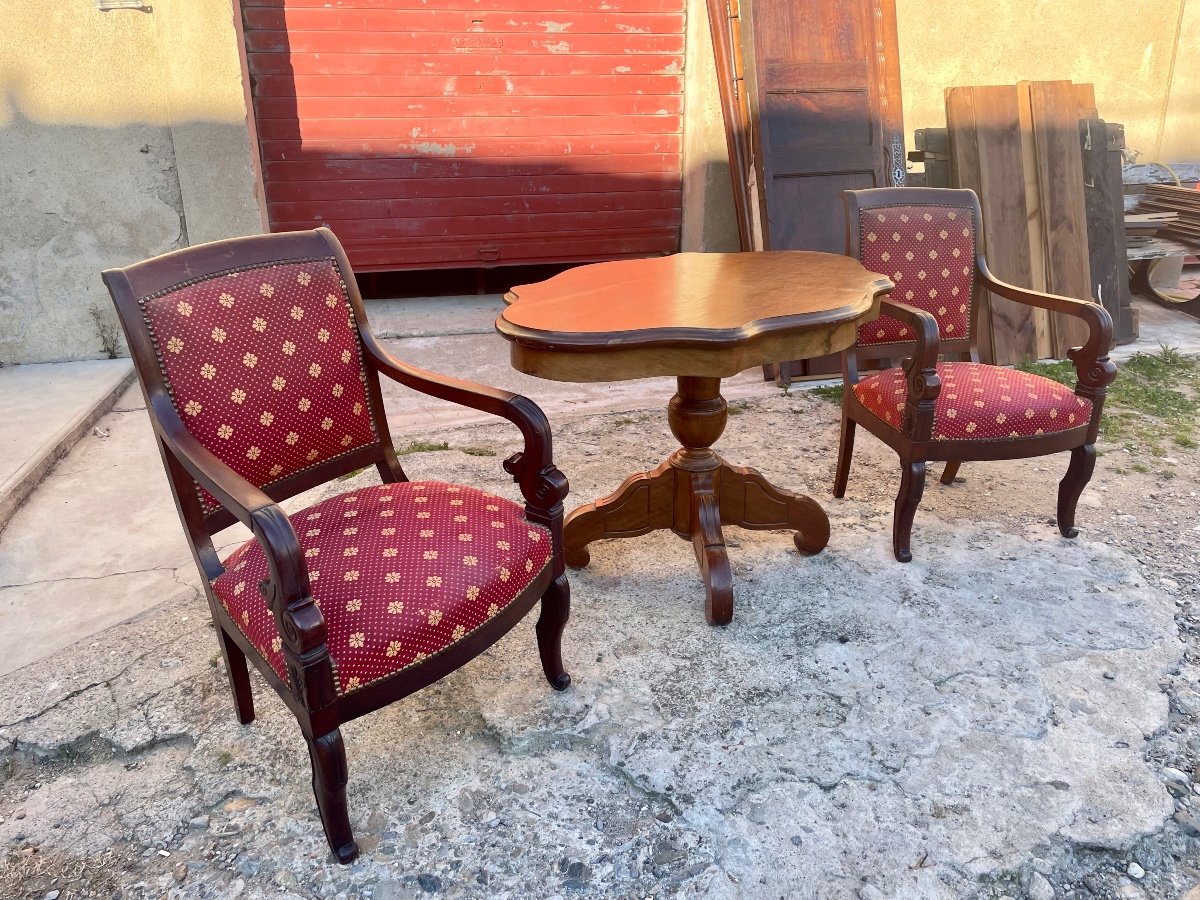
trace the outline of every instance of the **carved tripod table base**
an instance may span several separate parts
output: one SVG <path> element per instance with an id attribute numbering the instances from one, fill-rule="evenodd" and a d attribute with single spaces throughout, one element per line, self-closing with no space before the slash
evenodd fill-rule
<path id="1" fill-rule="evenodd" d="M 733 611 L 732 575 L 721 526 L 733 525 L 756 530 L 795 529 L 794 543 L 801 552 L 814 555 L 826 546 L 830 533 L 829 518 L 815 500 L 776 488 L 754 469 L 731 466 L 710 449 L 726 427 L 727 404 L 720 392 L 720 378 L 687 376 L 678 377 L 678 391 L 669 404 L 668 418 L 672 432 L 683 446 L 651 472 L 632 475 L 610 496 L 574 510 L 566 520 L 564 536 L 567 564 L 577 568 L 589 564 L 588 545 L 595 540 L 638 536 L 664 528 L 692 542 L 706 590 L 705 615 L 711 625 L 730 623 Z"/>

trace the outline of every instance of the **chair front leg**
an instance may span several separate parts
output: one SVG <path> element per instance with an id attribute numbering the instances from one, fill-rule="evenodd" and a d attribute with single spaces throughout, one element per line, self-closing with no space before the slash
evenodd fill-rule
<path id="1" fill-rule="evenodd" d="M 328 733 L 317 737 L 305 736 L 309 748 L 312 767 L 312 783 L 324 830 L 330 847 L 339 863 L 346 864 L 358 857 L 359 849 L 353 838 L 348 815 L 346 792 L 348 773 L 344 744 L 339 728 Z"/>
<path id="2" fill-rule="evenodd" d="M 562 660 L 561 639 L 570 613 L 570 588 L 565 572 L 554 580 L 541 598 L 541 612 L 535 627 L 540 657 L 545 676 L 552 687 L 560 692 L 571 685 L 571 677 L 565 670 Z"/>
<path id="3" fill-rule="evenodd" d="M 841 423 L 839 451 L 833 491 L 834 497 L 840 498 L 844 497 L 847 486 L 855 438 L 856 422 L 843 412 Z"/>
<path id="4" fill-rule="evenodd" d="M 893 548 L 895 557 L 898 561 L 906 563 L 912 560 L 910 546 L 912 525 L 924 489 L 926 469 L 925 461 L 909 461 L 901 460 L 902 469 L 901 482 L 895 503 L 893 533 Z"/>
<path id="5" fill-rule="evenodd" d="M 1065 538 L 1075 538 L 1078 534 L 1078 530 L 1075 526 L 1075 516 L 1078 499 L 1093 474 L 1096 458 L 1096 452 L 1093 444 L 1085 444 L 1072 449 L 1069 467 L 1059 486 L 1057 510 L 1057 521 L 1060 532 Z"/>

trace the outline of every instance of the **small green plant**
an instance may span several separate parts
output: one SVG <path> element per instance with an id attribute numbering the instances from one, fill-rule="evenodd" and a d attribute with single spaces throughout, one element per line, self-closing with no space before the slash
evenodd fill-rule
<path id="1" fill-rule="evenodd" d="M 1161 343 L 1158 353 L 1139 353 L 1119 365 L 1117 378 L 1108 388 L 1100 432 L 1105 440 L 1118 442 L 1130 452 L 1160 457 L 1167 455 L 1166 445 L 1168 441 L 1179 447 L 1189 448 L 1197 446 L 1196 429 L 1200 421 L 1200 358 L 1182 353 L 1177 347 Z M 1016 368 L 1072 386 L 1077 382 L 1074 366 L 1069 360 L 1050 363 L 1025 362 Z"/>
<path id="2" fill-rule="evenodd" d="M 840 406 L 843 399 L 843 386 L 839 384 L 820 386 L 810 389 L 811 394 L 823 400 Z"/>
<path id="3" fill-rule="evenodd" d="M 345 481 L 351 479 L 366 470 L 367 466 L 344 474 L 338 477 L 338 481 Z"/>
<path id="4" fill-rule="evenodd" d="M 445 451 L 450 449 L 449 444 L 445 442 L 412 441 L 405 448 L 397 448 L 396 451 L 397 456 L 401 456 L 419 453 Z"/>
<path id="5" fill-rule="evenodd" d="M 484 457 L 493 457 L 498 455 L 497 451 L 490 448 L 482 447 L 473 446 L 469 447 L 460 448 L 463 453 L 471 456 Z"/>
<path id="6" fill-rule="evenodd" d="M 219 768 L 226 768 L 233 760 L 232 754 L 227 751 L 222 751 L 217 758 L 217 764 Z"/>
<path id="7" fill-rule="evenodd" d="M 640 419 L 626 416 L 622 416 L 614 420 L 613 424 L 618 427 L 625 427 L 637 423 Z"/>
<path id="8" fill-rule="evenodd" d="M 747 401 L 738 401 L 734 403 L 728 404 L 727 413 L 730 416 L 740 415 L 748 411 L 749 405 Z"/>
<path id="9" fill-rule="evenodd" d="M 120 345 L 120 335 L 119 328 L 111 313 L 104 310 L 96 304 L 92 304 L 88 310 L 101 345 L 101 349 L 110 360 L 119 357 Z"/>

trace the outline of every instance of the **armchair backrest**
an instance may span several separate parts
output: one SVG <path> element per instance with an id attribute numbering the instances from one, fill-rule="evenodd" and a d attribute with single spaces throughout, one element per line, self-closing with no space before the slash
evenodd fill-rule
<path id="1" fill-rule="evenodd" d="M 186 430 L 223 463 L 277 500 L 380 459 L 388 436 L 375 371 L 365 361 L 359 328 L 367 328 L 361 300 L 343 249 L 330 231 L 314 231 L 260 235 L 186 248 L 127 268 L 105 271 L 104 280 L 112 293 L 147 401 L 156 392 L 165 393 Z M 209 493 L 192 482 L 210 533 L 231 521 Z"/>
<path id="2" fill-rule="evenodd" d="M 976 340 L 978 296 L 977 260 L 980 238 L 980 207 L 974 191 L 963 189 L 919 188 L 882 188 L 844 192 L 846 211 L 846 254 L 858 258 L 867 269 L 887 276 L 897 284 L 891 299 L 931 313 L 937 320 L 942 349 L 948 353 L 972 354 Z M 857 346 L 881 356 L 901 356 L 914 339 L 910 329 L 895 318 L 885 315 L 859 328 Z"/>

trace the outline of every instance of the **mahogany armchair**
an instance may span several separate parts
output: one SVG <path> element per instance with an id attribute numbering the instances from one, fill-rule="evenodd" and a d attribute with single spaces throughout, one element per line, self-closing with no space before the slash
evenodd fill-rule
<path id="1" fill-rule="evenodd" d="M 858 257 L 868 269 L 889 275 L 897 287 L 882 303 L 880 318 L 860 328 L 856 344 L 842 353 L 844 385 L 840 448 L 833 493 L 845 496 L 856 427 L 859 423 L 900 455 L 901 479 L 894 512 L 893 549 L 897 561 L 911 561 L 911 528 L 924 487 L 927 461 L 945 461 L 941 482 L 951 485 L 962 461 L 1024 458 L 1070 450 L 1070 464 L 1058 488 L 1057 525 L 1064 537 L 1074 538 L 1077 500 L 1094 471 L 1096 438 L 1105 394 L 1117 371 L 1107 356 L 1113 328 L 1109 314 L 1098 304 L 1038 292 L 1001 282 L 991 274 L 978 248 L 981 220 L 978 198 L 969 189 L 887 188 L 845 192 L 848 255 Z M 1080 318 L 1090 330 L 1086 344 L 1068 351 L 1079 379 L 1074 390 L 1041 376 L 979 362 L 976 340 L 980 289 L 999 297 Z M 902 364 L 859 379 L 859 354 L 872 359 L 907 358 Z"/>
<path id="2" fill-rule="evenodd" d="M 561 637 L 570 609 L 562 546 L 562 504 L 569 484 L 552 462 L 550 426 L 538 407 L 524 397 L 417 369 L 391 356 L 372 336 L 348 260 L 332 232 L 321 230 L 263 235 L 196 246 L 103 274 L 126 334 L 180 517 L 203 581 L 241 723 L 255 718 L 247 662 L 251 661 L 296 716 L 310 751 L 314 791 L 326 837 L 339 863 L 357 857 L 346 803 L 347 765 L 339 725 L 408 695 L 462 666 L 506 634 L 540 600 L 536 634 L 544 675 L 557 691 L 571 684 L 561 660 Z M 378 386 L 380 374 L 424 393 L 507 419 L 521 429 L 525 448 L 503 462 L 524 495 L 524 507 L 469 486 L 407 479 L 392 446 Z M 372 464 L 382 483 L 341 493 L 286 516 L 277 502 Z M 222 561 L 217 557 L 211 536 L 239 520 L 254 536 Z"/>

